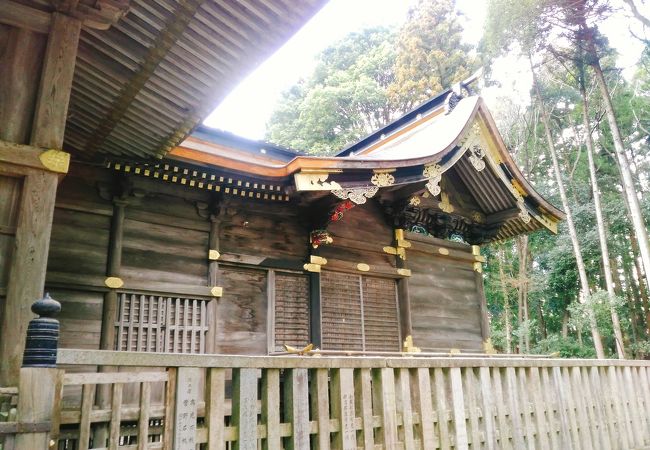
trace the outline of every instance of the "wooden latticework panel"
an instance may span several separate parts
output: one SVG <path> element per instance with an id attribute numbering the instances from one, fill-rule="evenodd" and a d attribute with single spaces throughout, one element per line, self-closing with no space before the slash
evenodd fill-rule
<path id="1" fill-rule="evenodd" d="M 276 350 L 281 350 L 284 343 L 294 346 L 303 346 L 308 344 L 310 340 L 309 287 L 309 280 L 307 276 L 301 274 L 275 273 L 275 319 L 274 329 Z"/>
<path id="2" fill-rule="evenodd" d="M 363 350 L 363 313 L 361 301 L 361 276 L 342 273 L 323 271 L 321 275 L 321 310 L 322 344 L 324 350 Z"/>
<path id="3" fill-rule="evenodd" d="M 392 279 L 363 276 L 363 292 L 364 330 L 365 351 L 400 351 L 400 338 L 398 314 L 396 281 Z"/>
<path id="4" fill-rule="evenodd" d="M 207 300 L 180 298 L 175 298 L 164 296 L 129 293 L 119 293 L 119 315 L 116 324 L 116 350 L 127 351 L 142 351 L 182 353 L 205 353 L 205 336 L 208 329 L 206 308 Z"/>

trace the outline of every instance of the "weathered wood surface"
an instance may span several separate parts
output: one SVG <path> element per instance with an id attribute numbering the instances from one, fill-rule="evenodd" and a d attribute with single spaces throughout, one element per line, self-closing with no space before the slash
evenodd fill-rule
<path id="1" fill-rule="evenodd" d="M 125 373 L 129 366 L 142 365 L 144 354 L 62 350 L 61 361 L 106 364 L 107 356 L 122 364 L 122 372 L 111 374 L 72 374 L 65 377 L 66 386 L 105 383 L 115 386 L 132 383 L 144 386 L 154 383 L 171 383 L 175 369 L 195 371 L 209 366 L 208 389 L 197 398 L 196 414 L 206 420 L 197 422 L 190 412 L 184 417 L 187 384 L 179 378 L 168 396 L 167 405 L 150 403 L 141 398 L 139 403 L 84 411 L 84 404 L 64 408 L 61 422 L 72 428 L 59 439 L 79 439 L 73 425 L 80 424 L 83 438 L 89 429 L 114 420 L 139 421 L 136 429 L 123 426 L 119 428 L 121 443 L 133 444 L 132 438 L 147 427 L 153 442 L 166 431 L 156 421 L 174 416 L 174 427 L 195 427 L 195 444 L 206 443 L 210 449 L 241 448 L 306 448 L 329 449 L 373 448 L 378 449 L 505 449 L 604 448 L 616 450 L 630 450 L 650 446 L 650 361 L 522 359 L 504 357 L 484 358 L 341 358 L 154 355 L 159 365 L 171 367 L 167 373 L 155 372 Z M 225 382 L 226 369 L 234 367 L 232 388 Z M 146 448 L 173 448 L 169 445 L 150 442 Z M 145 427 L 144 414 L 154 421 Z"/>
<path id="2" fill-rule="evenodd" d="M 471 262 L 452 260 L 440 253 L 439 249 L 448 252 L 463 253 L 458 244 L 431 239 L 428 243 L 420 242 L 408 251 L 408 263 L 413 275 L 408 280 L 409 298 L 412 312 L 411 321 L 414 343 L 424 351 L 448 350 L 453 348 L 469 351 L 483 351 L 483 342 L 486 338 L 484 327 L 482 300 L 483 292 L 477 285 L 477 276 L 473 269 Z M 464 254 L 469 258 L 473 258 L 470 247 L 465 245 Z"/>

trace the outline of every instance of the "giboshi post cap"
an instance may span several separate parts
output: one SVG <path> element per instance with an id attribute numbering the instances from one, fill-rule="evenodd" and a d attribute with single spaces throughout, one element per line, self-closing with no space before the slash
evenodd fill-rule
<path id="1" fill-rule="evenodd" d="M 34 302 L 31 307 L 32 312 L 33 312 L 41 317 L 53 317 L 61 311 L 61 304 L 50 296 L 47 292 L 44 297 Z"/>

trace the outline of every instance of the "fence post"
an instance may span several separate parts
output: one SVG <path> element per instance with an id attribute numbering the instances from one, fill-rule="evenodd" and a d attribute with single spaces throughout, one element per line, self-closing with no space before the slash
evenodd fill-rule
<path id="1" fill-rule="evenodd" d="M 17 434 L 15 442 L 17 450 L 46 449 L 56 447 L 56 441 L 50 441 L 50 437 L 53 426 L 53 411 L 59 407 L 59 400 L 62 387 L 63 371 L 56 368 L 56 363 L 59 334 L 59 321 L 53 317 L 61 310 L 61 305 L 47 294 L 44 298 L 35 302 L 30 309 L 40 317 L 31 320 L 28 327 L 22 367 L 20 373 L 18 395 L 17 420 L 26 432 Z"/>

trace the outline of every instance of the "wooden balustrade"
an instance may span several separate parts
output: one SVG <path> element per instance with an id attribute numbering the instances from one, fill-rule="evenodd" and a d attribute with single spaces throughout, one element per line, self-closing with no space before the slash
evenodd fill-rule
<path id="1" fill-rule="evenodd" d="M 120 372 L 100 373 L 65 373 L 62 401 L 58 405 L 51 437 L 58 439 L 60 449 L 108 448 L 113 449 L 380 449 L 639 449 L 650 445 L 650 361 L 633 361 L 490 358 L 259 357 L 82 351 L 62 349 L 58 360 L 69 368 L 79 365 L 120 366 Z M 93 400 L 97 385 L 109 385 L 113 396 L 109 408 L 98 409 Z M 108 442 L 93 442 L 93 430 L 100 425 L 110 429 Z M 65 395 L 81 385 L 81 394 L 77 399 Z"/>

